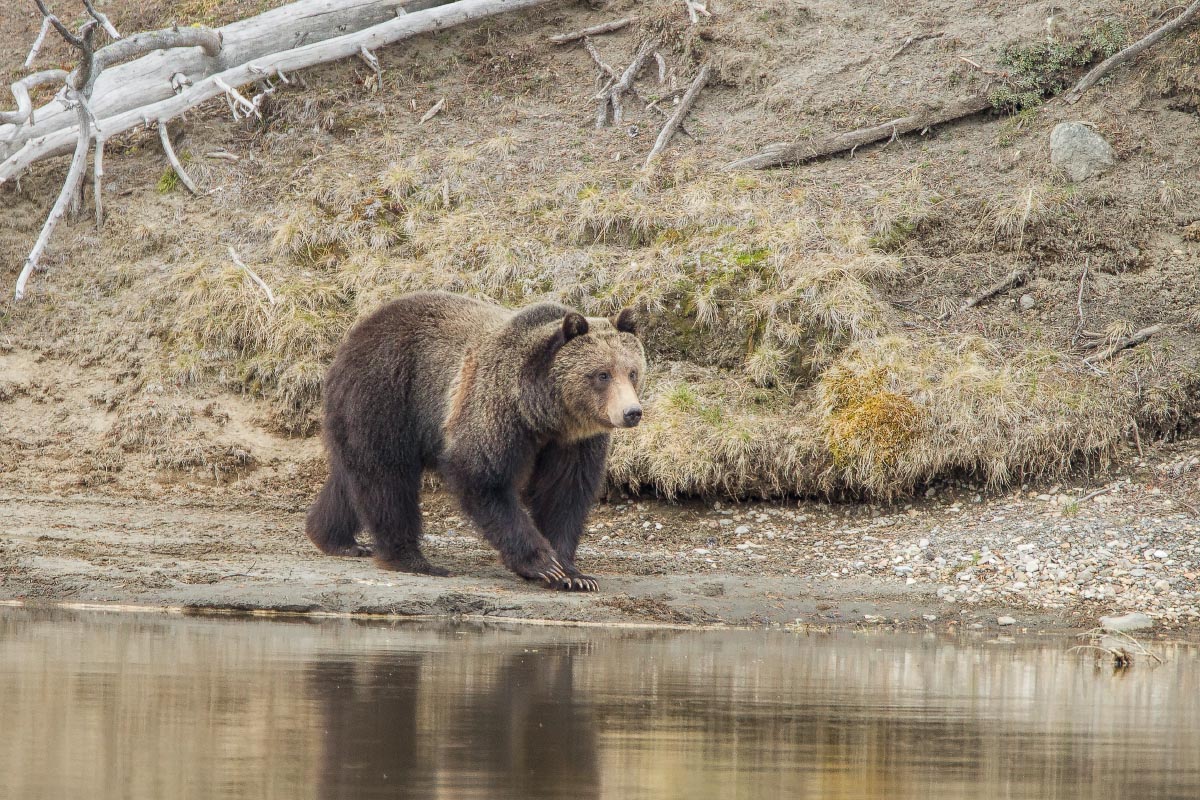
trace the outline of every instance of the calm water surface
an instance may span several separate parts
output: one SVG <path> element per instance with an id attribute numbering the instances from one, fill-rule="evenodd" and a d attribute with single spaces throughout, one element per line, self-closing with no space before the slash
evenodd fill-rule
<path id="1" fill-rule="evenodd" d="M 780 632 L 694 632 L 420 624 L 377 625 L 342 621 L 300 622 L 0 609 L 0 798 L 464 798 L 1037 798 L 1200 798 L 1200 650 L 1186 645 L 1162 645 L 1166 665 L 1114 674 L 1066 651 L 1071 641 L 1058 638 L 1010 642 L 887 634 L 798 635 Z"/>

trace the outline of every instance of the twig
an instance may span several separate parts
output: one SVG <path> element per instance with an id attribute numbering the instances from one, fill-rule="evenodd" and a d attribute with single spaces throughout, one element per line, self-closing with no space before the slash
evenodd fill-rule
<path id="1" fill-rule="evenodd" d="M 1110 345 L 1099 352 L 1084 359 L 1084 363 L 1092 365 L 1109 360 L 1120 351 L 1142 343 L 1163 330 L 1164 324 L 1158 323 L 1140 330 L 1128 337 Z"/>
<path id="2" fill-rule="evenodd" d="M 24 298 L 26 285 L 30 277 L 37 267 L 43 252 L 55 227 L 76 195 L 82 182 L 91 138 L 89 116 L 80 97 L 77 103 L 78 134 L 77 145 L 65 180 L 59 195 L 33 247 L 28 256 L 18 277 L 14 293 L 14 301 L 20 301 Z M 74 90 L 68 90 L 68 94 L 75 95 Z"/>
<path id="3" fill-rule="evenodd" d="M 614 125 L 622 124 L 624 113 L 622 103 L 623 95 L 630 90 L 638 74 L 641 70 L 646 60 L 659 44 L 658 40 L 651 38 L 642 43 L 631 62 L 617 81 L 608 91 L 608 99 L 612 106 L 612 116 Z"/>
<path id="4" fill-rule="evenodd" d="M 1084 329 L 1085 320 L 1084 319 L 1083 298 L 1085 286 L 1085 282 L 1088 275 L 1090 263 L 1090 255 L 1085 260 L 1085 264 L 1079 282 L 1079 287 L 1077 299 L 1077 306 L 1078 322 L 1072 338 L 1072 347 L 1076 344 Z"/>
<path id="5" fill-rule="evenodd" d="M 647 167 L 655 159 L 668 144 L 695 102 L 700 92 L 707 82 L 710 71 L 709 64 L 704 64 L 701 69 L 672 115 L 663 126 L 656 141 L 645 162 Z"/>
<path id="6" fill-rule="evenodd" d="M 945 32 L 937 32 L 933 33 L 915 34 L 907 37 L 898 49 L 893 52 L 888 59 L 893 59 L 897 57 L 907 50 L 912 45 L 920 41 L 942 37 Z"/>
<path id="7" fill-rule="evenodd" d="M 262 117 L 257 107 L 247 99 L 235 88 L 228 84 L 219 77 L 214 77 L 213 80 L 216 86 L 222 90 L 225 94 L 232 107 L 240 106 L 246 109 L 246 116 L 255 115 Z M 236 111 L 234 113 L 235 119 L 237 116 Z"/>
<path id="8" fill-rule="evenodd" d="M 162 147 L 179 179 L 192 194 L 198 195 L 199 191 L 179 160 L 171 144 L 167 128 L 167 123 L 159 120 L 158 125 L 159 134 Z"/>
<path id="9" fill-rule="evenodd" d="M 234 162 L 239 161 L 239 157 L 236 155 L 227 151 L 221 150 L 217 151 L 211 151 L 204 154 L 207 158 L 219 159 Z"/>
<path id="10" fill-rule="evenodd" d="M 1024 283 L 1029 276 L 1026 272 L 1018 270 L 1011 273 L 1003 279 L 994 283 L 979 293 L 969 298 L 961 305 L 952 311 L 947 311 L 938 319 L 944 322 L 953 316 L 963 312 L 983 302 Z"/>
<path id="11" fill-rule="evenodd" d="M 1117 481 L 1116 483 L 1102 487 L 1083 496 L 1074 501 L 1075 503 L 1080 504 L 1099 496 L 1106 494 L 1118 488 L 1122 485 L 1122 481 Z"/>
<path id="12" fill-rule="evenodd" d="M 710 17 L 713 15 L 707 9 L 705 4 L 701 3 L 696 0 L 684 0 L 688 13 L 691 24 L 697 24 L 699 21 L 699 16 Z"/>
<path id="13" fill-rule="evenodd" d="M 444 109 L 446 101 L 445 97 L 442 97 L 439 101 L 430 108 L 425 113 L 421 118 L 418 124 L 423 124 L 430 120 Z"/>
<path id="14" fill-rule="evenodd" d="M 653 54 L 658 68 L 658 83 L 661 85 L 666 82 L 668 70 L 665 58 L 657 51 Z"/>
<path id="15" fill-rule="evenodd" d="M 1082 95 L 1113 69 L 1123 63 L 1139 55 L 1165 37 L 1170 35 L 1190 23 L 1200 12 L 1200 0 L 1196 0 L 1175 18 L 1132 45 L 1128 46 L 1099 64 L 1085 75 L 1073 88 L 1061 97 L 1068 104 L 1075 104 Z"/>
<path id="16" fill-rule="evenodd" d="M 959 56 L 959 59 L 965 62 L 985 74 L 992 77 L 1003 77 L 1002 73 L 1000 73 L 982 66 L 982 65 L 971 59 L 964 56 Z"/>
<path id="17" fill-rule="evenodd" d="M 372 68 L 375 74 L 376 84 L 376 91 L 382 90 L 382 73 L 381 64 L 377 56 L 364 46 L 360 47 L 359 54 L 362 59 Z"/>
<path id="18" fill-rule="evenodd" d="M 43 17 L 41 28 L 32 46 L 23 65 L 27 69 L 32 66 L 42 47 L 45 39 L 51 27 L 50 17 L 47 15 Z"/>
<path id="19" fill-rule="evenodd" d="M 265 294 L 268 300 L 269 304 L 273 306 L 277 304 L 277 298 L 267 284 L 251 269 L 242 261 L 232 246 L 229 246 L 228 252 L 234 264 L 243 270 L 250 278 Z"/>
<path id="20" fill-rule="evenodd" d="M 121 35 L 110 21 L 107 16 L 97 10 L 94 6 L 91 0 L 83 0 L 85 7 L 88 12 L 102 27 L 109 36 L 115 40 L 121 39 Z"/>
<path id="21" fill-rule="evenodd" d="M 891 120 L 872 127 L 834 135 L 812 142 L 790 142 L 773 144 L 758 153 L 726 165 L 725 169 L 760 169 L 807 162 L 815 159 L 853 150 L 864 145 L 916 131 L 924 132 L 928 128 L 973 116 L 993 108 L 987 96 L 979 96 L 937 107 L 924 108 L 908 116 Z"/>
<path id="22" fill-rule="evenodd" d="M 616 31 L 626 27 L 635 21 L 636 17 L 625 17 L 585 28 L 565 34 L 556 35 L 549 38 L 550 43 L 560 45 L 569 43 L 592 36 Z"/>

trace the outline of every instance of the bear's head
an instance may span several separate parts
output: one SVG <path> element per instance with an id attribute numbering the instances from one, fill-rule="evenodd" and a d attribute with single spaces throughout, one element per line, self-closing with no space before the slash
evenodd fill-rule
<path id="1" fill-rule="evenodd" d="M 630 428 L 639 424 L 643 413 L 639 395 L 643 387 L 646 368 L 645 351 L 639 338 L 635 312 L 628 308 L 612 319 L 586 317 L 572 310 L 563 319 L 561 325 L 562 344 L 554 357 L 552 372 L 560 401 L 568 417 L 567 432 L 571 438 L 582 439 L 616 428 Z"/>

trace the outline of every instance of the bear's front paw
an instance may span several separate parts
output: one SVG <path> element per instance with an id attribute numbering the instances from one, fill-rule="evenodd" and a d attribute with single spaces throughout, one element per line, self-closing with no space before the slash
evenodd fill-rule
<path id="1" fill-rule="evenodd" d="M 527 580 L 541 580 L 552 587 L 568 578 L 567 570 L 563 567 L 555 553 L 549 549 L 535 552 L 524 561 L 513 565 L 512 570 Z"/>

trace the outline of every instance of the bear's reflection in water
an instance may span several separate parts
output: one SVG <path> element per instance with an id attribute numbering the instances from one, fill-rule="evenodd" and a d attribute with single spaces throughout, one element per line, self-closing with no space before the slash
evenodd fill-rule
<path id="1" fill-rule="evenodd" d="M 323 726 L 318 797 L 330 800 L 354 800 L 365 797 L 428 797 L 449 786 L 454 797 L 558 797 L 587 798 L 599 796 L 595 722 L 586 704 L 575 701 L 573 659 L 583 645 L 566 645 L 478 657 L 471 667 L 413 652 L 380 652 L 348 659 L 342 657 L 312 662 L 308 669 L 308 697 L 316 704 Z M 481 670 L 480 659 L 495 661 Z"/>

